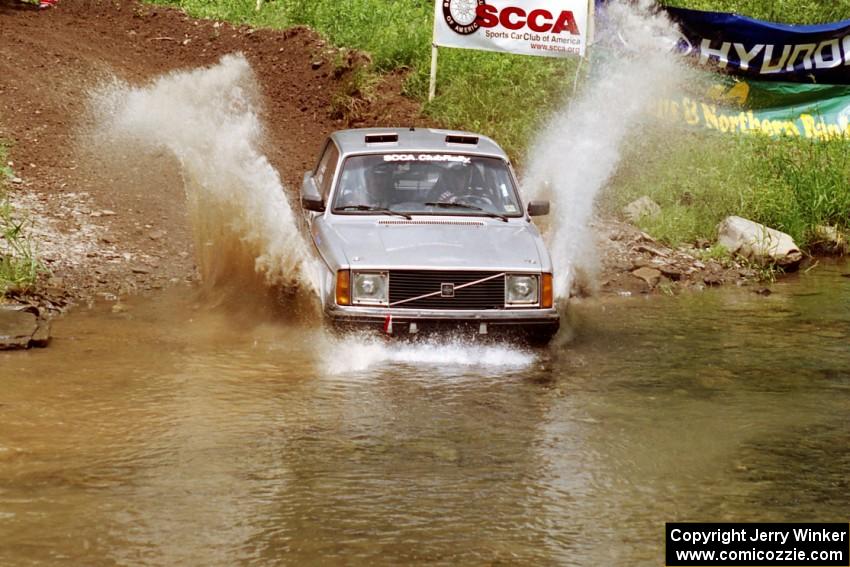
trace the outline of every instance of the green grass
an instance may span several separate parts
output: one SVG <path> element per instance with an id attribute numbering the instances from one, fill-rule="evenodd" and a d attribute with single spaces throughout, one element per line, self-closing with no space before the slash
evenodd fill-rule
<path id="1" fill-rule="evenodd" d="M 846 232 L 850 227 L 850 160 L 847 143 L 843 141 L 821 142 L 676 131 L 659 131 L 632 144 L 602 201 L 603 208 L 615 215 L 626 203 L 647 194 L 661 206 L 661 214 L 653 218 L 643 218 L 638 223 L 642 229 L 663 241 L 673 245 L 716 238 L 716 225 L 727 215 L 740 215 L 790 234 L 800 246 L 805 246 L 815 240 L 814 228 L 819 225 L 833 225 Z"/>
<path id="2" fill-rule="evenodd" d="M 647 193 L 663 207 L 659 217 L 639 221 L 642 229 L 672 245 L 716 238 L 716 225 L 728 214 L 737 214 L 790 233 L 801 246 L 810 241 L 816 224 L 834 224 L 846 231 L 850 210 L 850 193 L 845 142 L 828 143 L 714 135 L 706 132 L 664 132 L 631 140 L 621 166 L 600 204 L 610 213 L 617 214 L 624 203 Z M 276 0 L 265 3 L 258 13 L 253 0 L 151 0 L 155 3 L 179 6 L 192 16 L 230 20 L 236 23 L 277 28 L 307 24 L 337 46 L 362 50 L 370 54 L 373 66 L 353 84 L 345 85 L 334 101 L 335 110 L 345 113 L 349 94 L 364 91 L 377 73 L 403 68 L 409 70 L 405 93 L 424 102 L 427 96 L 434 0 Z M 577 61 L 518 56 L 467 50 L 441 49 L 437 99 L 424 107 L 424 113 L 442 126 L 481 132 L 497 139 L 515 160 L 522 157 L 541 121 L 566 101 L 570 95 Z M 757 18 L 792 23 L 816 23 L 850 18 L 850 0 L 669 0 L 668 5 L 707 10 L 735 12 Z"/>
<path id="3" fill-rule="evenodd" d="M 34 253 L 32 245 L 26 234 L 26 220 L 21 218 L 12 208 L 8 198 L 7 187 L 8 179 L 14 175 L 7 163 L 8 147 L 0 141 L 0 299 L 11 289 L 22 290 L 28 290 L 35 286 L 39 275 L 43 270 Z"/>
<path id="4" fill-rule="evenodd" d="M 335 45 L 368 51 L 377 70 L 388 70 L 404 66 L 413 67 L 429 56 L 431 28 L 428 22 L 432 4 L 424 0 L 279 0 L 264 3 L 260 11 L 255 10 L 255 0 L 152 0 L 154 4 L 179 6 L 194 17 L 219 19 L 258 27 L 285 28 L 297 25 L 306 25 L 320 32 Z"/>
<path id="5" fill-rule="evenodd" d="M 712 240 L 719 221 L 727 215 L 736 213 L 742 205 L 741 192 L 746 189 L 745 175 L 730 162 L 730 156 L 741 156 L 739 152 L 744 141 L 734 137 L 684 131 L 664 130 L 642 136 L 629 143 L 621 165 L 602 198 L 601 205 L 608 214 L 616 216 L 624 205 L 644 195 L 648 195 L 661 206 L 661 214 L 651 218 L 643 217 L 637 223 L 640 228 L 662 241 L 672 245 L 704 239 Z"/>
<path id="6" fill-rule="evenodd" d="M 548 114 L 566 101 L 571 92 L 576 63 L 574 59 L 560 60 L 445 48 L 441 51 L 438 78 L 438 96 L 426 109 L 427 113 L 446 127 L 479 132 L 494 137 L 516 161 L 522 157 L 534 134 Z M 422 73 L 421 86 L 412 91 L 423 95 L 427 87 L 427 73 Z"/>

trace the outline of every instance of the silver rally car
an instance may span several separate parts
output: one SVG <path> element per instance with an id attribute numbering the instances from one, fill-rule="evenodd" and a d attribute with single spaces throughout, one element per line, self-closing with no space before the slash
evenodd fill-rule
<path id="1" fill-rule="evenodd" d="M 373 128 L 338 131 L 328 137 L 315 168 L 304 175 L 301 200 L 307 223 L 323 271 L 320 294 L 325 314 L 334 326 L 344 328 L 370 326 L 388 333 L 405 336 L 431 330 L 459 327 L 484 336 L 510 330 L 538 343 L 548 341 L 559 329 L 559 315 L 554 306 L 551 259 L 531 217 L 548 214 L 549 202 L 533 201 L 525 207 L 519 194 L 516 179 L 505 152 L 490 138 L 470 133 L 428 129 Z"/>

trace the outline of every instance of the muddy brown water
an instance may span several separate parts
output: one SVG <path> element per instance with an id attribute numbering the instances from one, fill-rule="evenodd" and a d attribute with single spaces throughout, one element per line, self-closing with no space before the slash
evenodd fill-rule
<path id="1" fill-rule="evenodd" d="M 773 286 L 774 294 L 764 298 L 747 289 L 725 289 L 678 297 L 587 302 L 572 307 L 575 338 L 538 351 L 520 351 L 508 345 L 471 345 L 456 341 L 408 345 L 359 338 L 333 339 L 306 323 L 277 323 L 208 308 L 191 291 L 174 292 L 129 304 L 126 312 L 114 313 L 106 306 L 76 312 L 55 324 L 55 341 L 48 350 L 0 355 L 0 565 L 199 565 L 412 564 L 416 563 L 573 565 L 612 564 L 662 565 L 664 521 L 846 521 L 850 502 L 850 282 L 850 264 L 826 266 Z"/>

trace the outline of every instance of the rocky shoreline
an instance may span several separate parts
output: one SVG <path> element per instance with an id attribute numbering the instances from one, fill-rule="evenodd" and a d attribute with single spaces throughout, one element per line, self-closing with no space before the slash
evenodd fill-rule
<path id="1" fill-rule="evenodd" d="M 42 348 L 48 346 L 50 338 L 50 320 L 44 316 L 38 308 L 30 305 L 18 305 L 0 304 L 0 350 L 26 349 L 33 348 Z"/>
<path id="2" fill-rule="evenodd" d="M 597 221 L 594 225 L 599 249 L 603 251 L 602 271 L 598 285 L 598 292 L 602 294 L 623 296 L 657 294 L 672 294 L 687 291 L 701 291 L 707 288 L 725 285 L 750 286 L 762 289 L 767 272 L 757 269 L 745 261 L 728 258 L 718 259 L 705 257 L 708 249 L 694 246 L 672 248 L 660 243 L 634 226 L 616 221 Z"/>

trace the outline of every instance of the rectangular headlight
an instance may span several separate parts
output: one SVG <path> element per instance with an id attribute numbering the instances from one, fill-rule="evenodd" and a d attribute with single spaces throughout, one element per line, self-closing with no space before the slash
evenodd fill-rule
<path id="1" fill-rule="evenodd" d="M 539 277 L 536 275 L 512 275 L 510 274 L 506 276 L 505 299 L 506 306 L 536 306 L 539 302 Z"/>
<path id="2" fill-rule="evenodd" d="M 351 293 L 353 305 L 389 306 L 388 292 L 389 276 L 387 272 L 352 272 L 352 278 Z"/>

